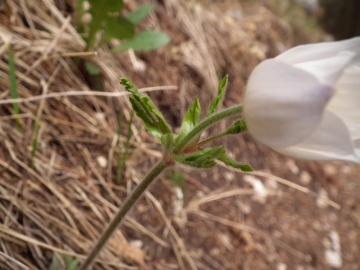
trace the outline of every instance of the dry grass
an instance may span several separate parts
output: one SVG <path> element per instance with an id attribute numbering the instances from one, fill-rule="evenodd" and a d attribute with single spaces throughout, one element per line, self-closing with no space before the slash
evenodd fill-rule
<path id="1" fill-rule="evenodd" d="M 124 75 L 124 71 L 117 67 L 112 55 L 107 51 L 99 50 L 96 54 L 83 52 L 84 42 L 70 22 L 70 17 L 65 17 L 52 1 L 7 1 L 6 10 L 8 17 L 4 17 L 0 28 L 2 61 L 0 65 L 1 79 L 1 100 L 0 117 L 1 151 L 0 155 L 1 167 L 1 243 L 4 254 L 6 264 L 10 268 L 24 264 L 33 269 L 47 269 L 53 252 L 71 255 L 82 259 L 105 226 L 129 190 L 115 186 L 108 179 L 112 179 L 112 171 L 105 172 L 97 163 L 96 158 L 107 154 L 106 146 L 116 139 L 123 143 L 125 138 L 117 136 L 116 129 L 118 112 L 122 111 L 129 118 L 129 105 L 126 99 L 120 96 L 127 95 L 119 84 L 119 78 Z M 119 230 L 100 257 L 101 269 L 108 269 L 110 265 L 116 265 L 123 269 L 138 269 L 122 263 L 123 259 L 145 268 L 144 257 L 145 253 L 139 248 L 130 246 Z M 15 53 L 16 73 L 22 113 L 19 117 L 22 127 L 20 132 L 13 125 L 14 116 L 10 104 L 14 101 L 9 98 L 8 83 L 7 48 L 9 44 L 13 45 Z M 104 79 L 104 92 L 91 91 L 77 70 L 74 63 L 70 57 L 86 58 L 101 68 Z M 144 143 L 136 129 L 131 144 L 137 147 L 127 165 L 129 169 L 136 167 L 143 160 L 134 158 L 140 152 L 159 157 L 159 154 Z M 167 247 L 167 243 L 130 217 L 124 225 L 152 238 L 160 245 Z M 34 138 L 33 122 L 40 117 L 39 148 L 34 159 L 34 169 L 30 168 L 32 142 Z M 174 87 L 156 88 L 146 90 L 174 89 Z M 142 174 L 142 170 L 133 170 L 134 174 Z M 111 169 L 114 160 L 108 160 Z M 109 195 L 105 200 L 104 194 Z"/>
<path id="2" fill-rule="evenodd" d="M 161 155 L 158 146 L 136 119 L 132 128 L 131 150 L 126 165 L 126 172 L 123 184 L 119 186 L 114 184 L 114 173 L 120 149 L 124 146 L 126 139 L 126 124 L 130 117 L 130 107 L 119 81 L 120 76 L 149 77 L 155 69 L 154 82 L 163 82 L 149 85 L 143 91 L 163 90 L 165 95 L 179 88 L 177 114 L 184 115 L 184 109 L 191 101 L 190 95 L 202 89 L 201 98 L 205 104 L 215 95 L 219 71 L 237 70 L 229 90 L 229 103 L 241 100 L 239 88 L 244 87 L 243 79 L 258 62 L 278 52 L 289 45 L 281 43 L 281 33 L 292 34 L 287 25 L 264 8 L 245 18 L 223 10 L 243 10 L 239 4 L 227 3 L 205 8 L 196 2 L 175 0 L 166 0 L 163 7 L 158 7 L 158 14 L 152 13 L 147 23 L 149 27 L 160 27 L 159 14 L 163 14 L 185 38 L 179 42 L 150 55 L 158 54 L 182 67 L 186 66 L 196 73 L 195 79 L 178 75 L 171 79 L 167 74 L 157 74 L 159 67 L 148 66 L 145 75 L 136 69 L 136 61 L 141 61 L 131 52 L 113 56 L 106 47 L 95 52 L 84 52 L 85 43 L 72 24 L 68 10 L 75 10 L 74 1 L 28 0 L 9 0 L 4 4 L 0 3 L 4 15 L 0 19 L 0 219 L 0 261 L 6 269 L 48 269 L 53 254 L 60 253 L 80 258 L 84 257 L 124 199 L 141 179 L 148 169 Z M 140 224 L 131 214 L 122 225 L 134 234 L 150 239 L 160 254 L 165 250 L 174 255 L 150 266 L 145 262 L 146 254 L 142 247 L 127 241 L 120 229 L 99 256 L 94 269 L 207 269 L 204 260 L 215 266 L 220 264 L 208 256 L 200 259 L 198 255 L 188 249 L 184 240 L 179 235 L 178 225 L 187 226 L 187 215 L 193 215 L 269 239 L 289 252 L 299 257 L 305 257 L 302 253 L 263 232 L 236 222 L 217 217 L 200 209 L 202 205 L 233 196 L 242 196 L 254 194 L 253 190 L 230 188 L 212 191 L 207 187 L 202 188 L 208 195 L 191 201 L 176 213 L 168 213 L 160 199 L 147 192 L 144 198 L 159 222 L 166 225 L 160 230 L 150 224 Z M 71 57 L 88 60 L 101 69 L 104 90 L 99 92 L 91 89 Z M 15 101 L 10 98 L 7 49 L 10 44 L 14 47 L 20 109 L 22 114 L 15 116 L 11 104 Z M 34 122 L 40 118 L 38 149 L 34 158 L 34 168 L 31 168 L 32 143 L 34 139 Z M 117 132 L 117 117 L 121 111 L 126 117 L 119 136 Z M 20 120 L 22 130 L 16 130 L 15 118 Z M 260 29 L 265 16 L 270 23 Z M 239 64 L 231 61 L 230 57 L 239 57 Z M 276 28 L 281 30 L 270 34 L 265 31 Z M 247 67 L 241 66 L 240 59 L 246 59 Z M 127 6 L 137 5 L 137 1 L 128 1 Z M 268 194 L 279 196 L 278 191 Z M 100 162 L 105 157 L 106 165 Z M 191 184 L 198 185 L 195 179 Z"/>

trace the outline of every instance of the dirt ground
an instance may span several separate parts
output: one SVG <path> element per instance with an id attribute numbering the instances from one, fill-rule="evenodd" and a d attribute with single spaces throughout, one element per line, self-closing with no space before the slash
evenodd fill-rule
<path id="1" fill-rule="evenodd" d="M 229 154 L 240 162 L 249 164 L 256 170 L 255 174 L 244 174 L 219 165 L 213 169 L 197 170 L 176 166 L 186 180 L 186 188 L 184 193 L 173 184 L 165 172 L 133 209 L 95 265 L 93 269 L 245 269 L 307 270 L 320 269 L 360 269 L 360 204 L 359 165 L 339 162 L 313 162 L 296 160 L 280 155 L 253 140 L 250 133 L 223 139 Z M 48 269 L 53 257 L 64 253 L 78 258 L 86 254 L 124 199 L 152 166 L 162 157 L 160 147 L 135 118 L 132 126 L 133 134 L 123 179 L 118 184 L 115 180 L 117 159 L 121 157 L 125 143 L 130 108 L 126 98 L 98 97 L 86 95 L 50 98 L 45 100 L 20 103 L 22 131 L 17 130 L 12 104 L 0 104 L 0 269 Z M 255 66 L 261 61 L 297 44 L 319 41 L 324 33 L 312 25 L 312 20 L 297 6 L 284 1 L 204 1 L 165 0 L 155 1 L 156 9 L 139 28 L 159 28 L 173 38 L 170 45 L 155 51 L 136 53 L 136 59 L 147 66 L 145 71 L 138 70 L 127 52 L 111 55 L 108 48 L 98 49 L 98 55 L 87 58 L 102 70 L 102 92 L 123 92 L 118 83 L 120 76 L 127 76 L 139 87 L 176 85 L 177 90 L 154 91 L 149 93 L 174 129 L 178 129 L 186 109 L 195 97 L 199 98 L 204 109 L 215 94 L 218 79 L 228 73 L 230 82 L 223 107 L 241 102 L 247 79 Z M 96 88 L 96 84 L 78 70 L 71 59 L 63 57 L 45 60 L 33 67 L 35 62 L 56 36 L 60 36 L 49 54 L 83 51 L 84 45 L 65 18 L 74 12 L 74 1 L 49 1 L 45 0 L 13 1 L 1 2 L 0 29 L 2 46 L 11 43 L 14 48 L 20 98 L 28 98 L 47 93 L 56 93 L 78 90 L 86 91 Z M 10 99 L 7 70 L 8 56 L 0 49 L 0 100 Z M 41 110 L 39 149 L 32 162 L 31 154 L 35 121 Z M 218 133 L 232 122 L 228 121 L 207 131 L 206 136 Z M 147 1 L 126 1 L 126 9 L 130 10 Z M 118 135 L 117 126 L 119 112 L 123 112 L 124 120 Z M 259 185 L 265 189 L 258 193 Z M 65 31 L 60 28 L 67 23 Z M 8 36 L 13 38 L 6 44 Z"/>

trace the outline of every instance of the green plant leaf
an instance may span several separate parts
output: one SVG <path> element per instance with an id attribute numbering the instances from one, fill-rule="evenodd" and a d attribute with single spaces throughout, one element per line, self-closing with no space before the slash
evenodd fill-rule
<path id="1" fill-rule="evenodd" d="M 217 95 L 211 103 L 209 108 L 208 115 L 210 115 L 214 113 L 218 110 L 219 106 L 223 99 L 225 95 L 226 89 L 228 85 L 228 75 L 226 75 L 223 79 L 219 81 L 218 87 L 218 91 Z"/>
<path id="2" fill-rule="evenodd" d="M 76 270 L 78 265 L 79 265 L 80 262 L 78 258 L 75 258 L 71 256 L 67 255 L 65 255 L 66 266 L 66 270 Z"/>
<path id="3" fill-rule="evenodd" d="M 238 119 L 240 120 L 236 120 L 224 133 L 224 135 L 233 134 L 237 134 L 243 132 L 247 130 L 247 126 L 246 123 L 244 119 Z"/>
<path id="4" fill-rule="evenodd" d="M 62 263 L 60 263 L 54 252 L 52 259 L 51 266 L 50 264 L 49 270 L 76 270 L 76 269 L 80 262 L 78 258 L 73 257 L 69 255 L 67 255 L 59 254 L 60 259 L 61 257 Z M 65 265 L 65 269 L 63 265 L 63 263 Z"/>
<path id="5" fill-rule="evenodd" d="M 135 28 L 133 24 L 128 20 L 124 17 L 116 15 L 116 13 L 121 13 L 123 6 L 123 0 L 89 0 L 90 6 L 89 12 L 92 16 L 92 19 L 89 25 L 89 34 L 86 40 L 87 44 L 87 48 L 93 48 L 95 41 L 96 35 L 100 30 L 104 31 L 103 35 L 102 40 L 100 44 L 107 42 L 112 38 L 124 39 L 133 37 L 135 34 Z"/>
<path id="6" fill-rule="evenodd" d="M 174 160 L 182 164 L 193 167 L 200 168 L 210 168 L 215 166 L 216 164 L 215 159 L 216 159 L 220 156 L 225 154 L 226 151 L 223 146 L 218 146 L 220 147 L 210 148 L 206 148 L 189 154 L 177 155 L 174 156 Z"/>
<path id="7" fill-rule="evenodd" d="M 197 97 L 195 99 L 192 107 L 190 107 L 184 117 L 180 131 L 176 139 L 176 143 L 177 142 L 187 135 L 194 127 L 198 124 L 201 111 L 200 103 Z M 191 142 L 189 144 L 197 143 L 200 137 L 200 135 Z"/>
<path id="8" fill-rule="evenodd" d="M 140 6 L 140 7 L 128 14 L 127 19 L 135 25 L 142 21 L 143 19 L 147 17 L 149 13 L 153 10 L 155 5 L 153 4 L 147 4 Z"/>
<path id="9" fill-rule="evenodd" d="M 135 34 L 135 28 L 133 24 L 126 18 L 121 16 L 116 16 L 118 17 L 108 17 L 104 26 L 104 31 L 101 44 L 108 43 L 112 38 L 121 39 L 125 39 L 132 38 Z"/>
<path id="10" fill-rule="evenodd" d="M 225 164 L 234 168 L 239 169 L 242 171 L 246 172 L 250 172 L 253 171 L 252 167 L 248 165 L 244 164 L 241 164 L 229 157 L 225 155 L 225 153 L 223 154 L 218 156 L 217 159 L 221 161 Z"/>
<path id="11" fill-rule="evenodd" d="M 169 43 L 171 39 L 168 35 L 162 32 L 158 31 L 148 30 L 144 30 L 132 38 L 125 41 L 123 43 L 116 47 L 112 49 L 112 52 L 122 51 L 130 49 L 132 49 L 135 51 L 148 51 L 156 49 L 160 47 Z"/>
<path id="12" fill-rule="evenodd" d="M 16 72 L 14 59 L 13 52 L 11 44 L 10 44 L 8 49 L 9 61 L 9 69 L 10 89 L 10 94 L 13 100 L 18 98 L 17 84 L 16 77 Z M 16 115 L 20 114 L 20 110 L 19 105 L 18 103 L 13 103 L 12 105 L 14 112 Z M 21 124 L 19 118 L 18 118 L 15 119 L 17 128 L 20 132 L 21 128 Z"/>
<path id="13" fill-rule="evenodd" d="M 186 189 L 186 180 L 184 176 L 180 172 L 173 170 L 168 170 L 168 172 L 166 174 L 166 178 L 168 179 L 176 185 L 174 186 L 180 187 L 183 193 L 185 193 Z"/>
<path id="14" fill-rule="evenodd" d="M 88 72 L 91 76 L 96 76 L 100 74 L 100 69 L 94 65 L 90 62 L 89 61 L 85 61 L 85 67 Z"/>
<path id="15" fill-rule="evenodd" d="M 139 92 L 137 88 L 136 89 L 130 80 L 126 78 L 122 78 L 120 83 L 124 86 L 127 91 L 132 93 L 132 95 L 129 99 L 131 103 L 134 110 L 138 117 L 142 119 L 146 127 L 150 133 L 160 140 L 164 134 L 172 134 L 171 128 L 170 128 L 162 114 L 148 96 Z"/>
<path id="16" fill-rule="evenodd" d="M 134 111 L 131 111 L 129 123 L 128 121 L 127 126 L 127 130 L 125 146 L 125 151 L 123 145 L 120 145 L 120 139 L 119 140 L 118 138 L 117 145 L 119 154 L 118 157 L 116 175 L 116 185 L 120 185 L 123 178 L 126 167 L 126 163 L 128 158 L 128 154 L 130 147 L 130 140 L 132 136 L 132 131 L 131 127 L 133 122 L 133 115 Z M 121 127 L 123 120 L 124 112 L 120 111 L 118 119 L 118 127 L 117 134 L 120 138 L 121 132 Z"/>

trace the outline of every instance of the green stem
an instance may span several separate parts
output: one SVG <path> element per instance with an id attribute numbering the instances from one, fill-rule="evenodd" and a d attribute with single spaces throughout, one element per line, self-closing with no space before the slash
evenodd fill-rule
<path id="1" fill-rule="evenodd" d="M 164 161 L 160 161 L 148 174 L 144 179 L 135 189 L 123 204 L 116 214 L 115 216 L 106 229 L 102 234 L 95 245 L 90 253 L 82 264 L 78 270 L 85 270 L 89 268 L 94 260 L 112 234 L 117 228 L 126 215 L 132 207 L 137 201 L 149 186 L 156 178 L 160 173 L 166 169 L 169 165 L 165 164 Z"/>
<path id="2" fill-rule="evenodd" d="M 198 143 L 197 146 L 199 148 L 207 144 L 220 138 L 227 135 L 226 133 L 221 133 L 221 134 L 211 137 L 205 140 Z"/>
<path id="3" fill-rule="evenodd" d="M 241 113 L 243 108 L 242 104 L 239 104 L 223 110 L 219 112 L 215 113 L 211 115 L 206 118 L 196 126 L 182 139 L 175 145 L 174 152 L 178 153 L 186 147 L 189 142 L 198 135 L 199 135 L 206 129 L 215 123 L 228 117 L 234 116 Z"/>

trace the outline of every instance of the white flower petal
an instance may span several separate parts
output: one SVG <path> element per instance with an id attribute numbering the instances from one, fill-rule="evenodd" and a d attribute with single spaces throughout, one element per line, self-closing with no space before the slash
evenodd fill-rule
<path id="1" fill-rule="evenodd" d="M 354 145 L 350 138 L 350 135 L 344 123 L 336 115 L 329 111 L 326 111 L 319 127 L 311 136 L 302 142 L 286 148 L 280 149 L 274 149 L 283 154 L 297 158 L 316 160 L 339 160 L 350 161 L 360 163 L 360 151 L 354 149 Z"/>
<path id="2" fill-rule="evenodd" d="M 328 42 L 298 46 L 287 51 L 279 55 L 275 59 L 291 64 L 295 64 L 310 61 L 318 60 L 330 57 L 337 54 L 341 51 L 349 51 L 353 52 L 357 54 L 357 59 L 360 59 L 360 37 L 350 39 L 341 41 L 333 42 Z"/>
<path id="3" fill-rule="evenodd" d="M 279 61 L 271 59 L 263 62 L 254 70 L 249 80 L 244 100 L 244 115 L 249 131 L 256 139 L 269 146 L 275 148 L 283 148 L 300 142 L 310 135 L 315 131 L 321 120 L 325 106 L 334 91 L 331 87 L 320 84 L 315 77 L 308 73 Z"/>
<path id="4" fill-rule="evenodd" d="M 334 95 L 327 106 L 327 108 L 333 112 L 341 118 L 345 123 L 350 133 L 352 140 L 360 140 L 360 66 L 353 66 L 353 67 L 346 69 L 342 76 L 335 86 L 336 91 Z"/>
<path id="5" fill-rule="evenodd" d="M 313 75 L 323 84 L 329 85 L 331 86 L 335 84 L 341 76 L 347 66 L 351 65 L 353 60 L 356 56 L 355 52 L 346 51 L 342 51 L 335 55 L 324 59 L 304 62 L 293 65 L 294 66 L 308 72 Z"/>

